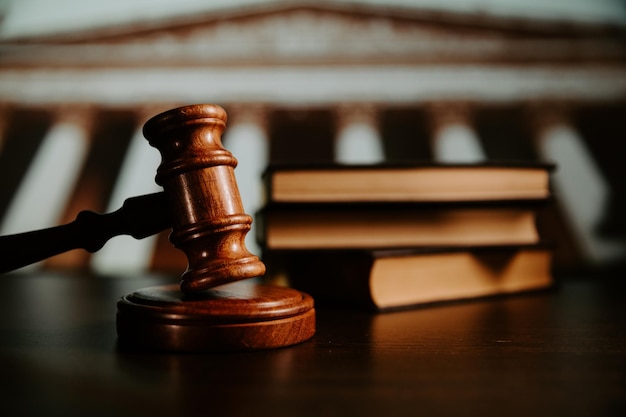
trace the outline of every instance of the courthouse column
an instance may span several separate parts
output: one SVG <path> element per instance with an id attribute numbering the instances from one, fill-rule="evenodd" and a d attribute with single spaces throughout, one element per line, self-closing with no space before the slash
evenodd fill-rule
<path id="1" fill-rule="evenodd" d="M 595 230 L 606 212 L 609 199 L 609 187 L 600 170 L 586 146 L 584 140 L 569 122 L 563 109 L 533 108 L 531 115 L 534 128 L 537 148 L 543 159 L 557 163 L 557 168 L 552 178 L 556 196 L 562 203 L 565 216 L 587 260 L 593 263 L 600 263 L 618 258 L 626 253 L 623 244 L 602 239 Z"/>
<path id="2" fill-rule="evenodd" d="M 336 162 L 347 164 L 372 164 L 384 161 L 384 149 L 381 136 L 380 137 L 375 109 L 369 106 L 356 106 L 346 106 L 339 109 L 338 116 L 338 128 L 334 153 Z"/>
<path id="3" fill-rule="evenodd" d="M 223 138 L 223 146 L 231 152 L 238 161 L 235 174 L 245 212 L 254 216 L 263 203 L 263 193 L 261 177 L 269 162 L 270 142 L 265 114 L 263 107 L 253 106 L 236 106 L 228 109 L 229 119 Z M 260 249 L 256 239 L 256 222 L 253 222 L 252 227 L 246 238 L 246 246 L 252 253 L 259 254 Z"/>
<path id="4" fill-rule="evenodd" d="M 50 227 L 58 224 L 83 166 L 91 141 L 91 131 L 93 116 L 91 108 L 86 106 L 64 107 L 57 110 L 55 121 L 45 136 L 20 185 L 8 208 L 0 229 L 0 234 L 11 234 Z"/>
<path id="5" fill-rule="evenodd" d="M 474 130 L 471 126 L 469 110 L 465 105 L 455 103 L 447 104 L 441 103 L 430 107 L 433 137 L 432 141 L 433 157 L 435 161 L 446 163 L 477 163 L 486 160 L 486 156 L 479 138 Z"/>
<path id="6" fill-rule="evenodd" d="M 107 207 L 107 213 L 119 209 L 127 198 L 162 191 L 160 187 L 154 181 L 157 169 L 161 161 L 159 152 L 149 145 L 142 132 L 143 125 L 152 116 L 163 111 L 163 108 L 146 107 L 137 113 L 137 127 L 131 139 Z M 104 274 L 127 273 L 142 273 L 149 269 L 156 242 L 156 236 L 152 236 L 139 240 L 126 235 L 113 237 L 102 249 L 94 254 L 91 265 L 95 272 Z"/>

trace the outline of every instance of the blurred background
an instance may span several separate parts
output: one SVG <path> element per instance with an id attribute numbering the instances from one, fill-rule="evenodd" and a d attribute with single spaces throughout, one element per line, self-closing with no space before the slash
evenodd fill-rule
<path id="1" fill-rule="evenodd" d="M 80 210 L 114 211 L 126 198 L 159 190 L 153 180 L 160 156 L 141 136 L 141 127 L 152 115 L 177 106 L 198 103 L 218 103 L 230 114 L 224 144 L 239 160 L 236 174 L 246 211 L 253 215 L 262 204 L 261 175 L 268 163 L 330 161 L 345 163 L 375 163 L 385 161 L 479 162 L 501 160 L 554 162 L 558 167 L 553 176 L 554 204 L 544 215 L 545 236 L 557 243 L 555 268 L 564 271 L 599 268 L 622 264 L 626 250 L 626 191 L 623 185 L 626 151 L 626 2 L 619 0 L 331 0 L 304 1 L 218 0 L 110 0 L 102 3 L 73 0 L 0 0 L 0 235 L 12 234 L 72 221 Z M 94 256 L 78 250 L 51 259 L 35 267 L 94 271 L 103 274 L 157 270 L 182 272 L 185 257 L 170 247 L 165 233 L 140 241 L 118 236 Z M 248 236 L 248 248 L 258 253 L 253 230 Z"/>

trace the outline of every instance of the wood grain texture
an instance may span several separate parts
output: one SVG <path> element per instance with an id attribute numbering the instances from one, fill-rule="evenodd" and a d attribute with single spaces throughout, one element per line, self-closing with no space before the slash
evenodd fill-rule
<path id="1" fill-rule="evenodd" d="M 204 104 L 181 107 L 153 116 L 144 126 L 143 131 L 150 144 L 161 152 L 162 161 L 157 171 L 156 182 L 163 187 L 168 199 L 173 231 L 170 237 L 171 242 L 187 255 L 188 267 L 182 278 L 181 290 L 188 294 L 242 279 L 257 277 L 265 273 L 265 267 L 258 257 L 248 252 L 244 241 L 253 219 L 244 212 L 234 173 L 237 161 L 230 152 L 222 147 L 221 135 L 225 127 L 227 118 L 226 112 L 218 105 Z"/>
<path id="2" fill-rule="evenodd" d="M 311 338 L 315 331 L 315 314 L 312 297 L 292 289 L 245 282 L 236 282 L 208 290 L 190 297 L 180 292 L 177 285 L 148 287 L 134 292 L 122 298 L 118 303 L 117 328 L 120 339 L 127 347 L 171 351 L 230 351 L 268 349 L 296 344 Z"/>
<path id="3" fill-rule="evenodd" d="M 255 350 L 289 346 L 310 339 L 315 333 L 315 314 L 312 297 L 292 289 L 237 282 L 265 274 L 265 266 L 258 257 L 250 253 L 245 246 L 245 238 L 253 219 L 245 213 L 234 174 L 237 159 L 220 144 L 227 117 L 225 111 L 217 105 L 193 105 L 170 110 L 153 117 L 144 126 L 143 132 L 151 145 L 160 151 L 162 158 L 155 181 L 164 188 L 172 225 L 171 242 L 187 256 L 188 266 L 178 286 L 151 287 L 135 291 L 118 301 L 117 326 L 118 336 L 124 347 L 182 352 Z"/>

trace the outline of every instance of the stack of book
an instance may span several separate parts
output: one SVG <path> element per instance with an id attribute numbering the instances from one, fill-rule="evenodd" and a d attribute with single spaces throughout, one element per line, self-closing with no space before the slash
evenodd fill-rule
<path id="1" fill-rule="evenodd" d="M 328 165 L 306 166 L 272 165 L 264 173 L 265 206 L 256 214 L 257 237 L 263 249 L 263 258 L 272 261 L 280 260 L 284 265 L 289 285 L 309 293 L 321 301 L 366 305 L 381 310 L 406 307 L 429 303 L 513 293 L 549 287 L 552 283 L 551 268 L 552 250 L 543 241 L 537 225 L 538 214 L 551 198 L 550 181 L 551 164 L 505 164 L 439 165 L 432 164 L 386 164 L 382 165 Z"/>

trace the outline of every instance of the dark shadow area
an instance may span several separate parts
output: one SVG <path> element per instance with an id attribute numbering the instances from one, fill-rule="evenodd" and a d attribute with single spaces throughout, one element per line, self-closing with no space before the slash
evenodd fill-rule
<path id="1" fill-rule="evenodd" d="M 299 163 L 328 162 L 333 160 L 333 144 L 335 132 L 334 126 L 335 122 L 333 112 L 328 110 L 278 110 L 271 113 L 269 117 L 270 135 L 271 140 L 270 151 L 270 163 L 294 162 Z"/>
<path id="2" fill-rule="evenodd" d="M 426 113 L 422 109 L 416 108 L 409 109 L 392 109 L 384 111 L 380 114 L 380 131 L 383 141 L 386 160 L 391 162 L 431 160 L 432 152 L 430 141 L 430 132 Z"/>

